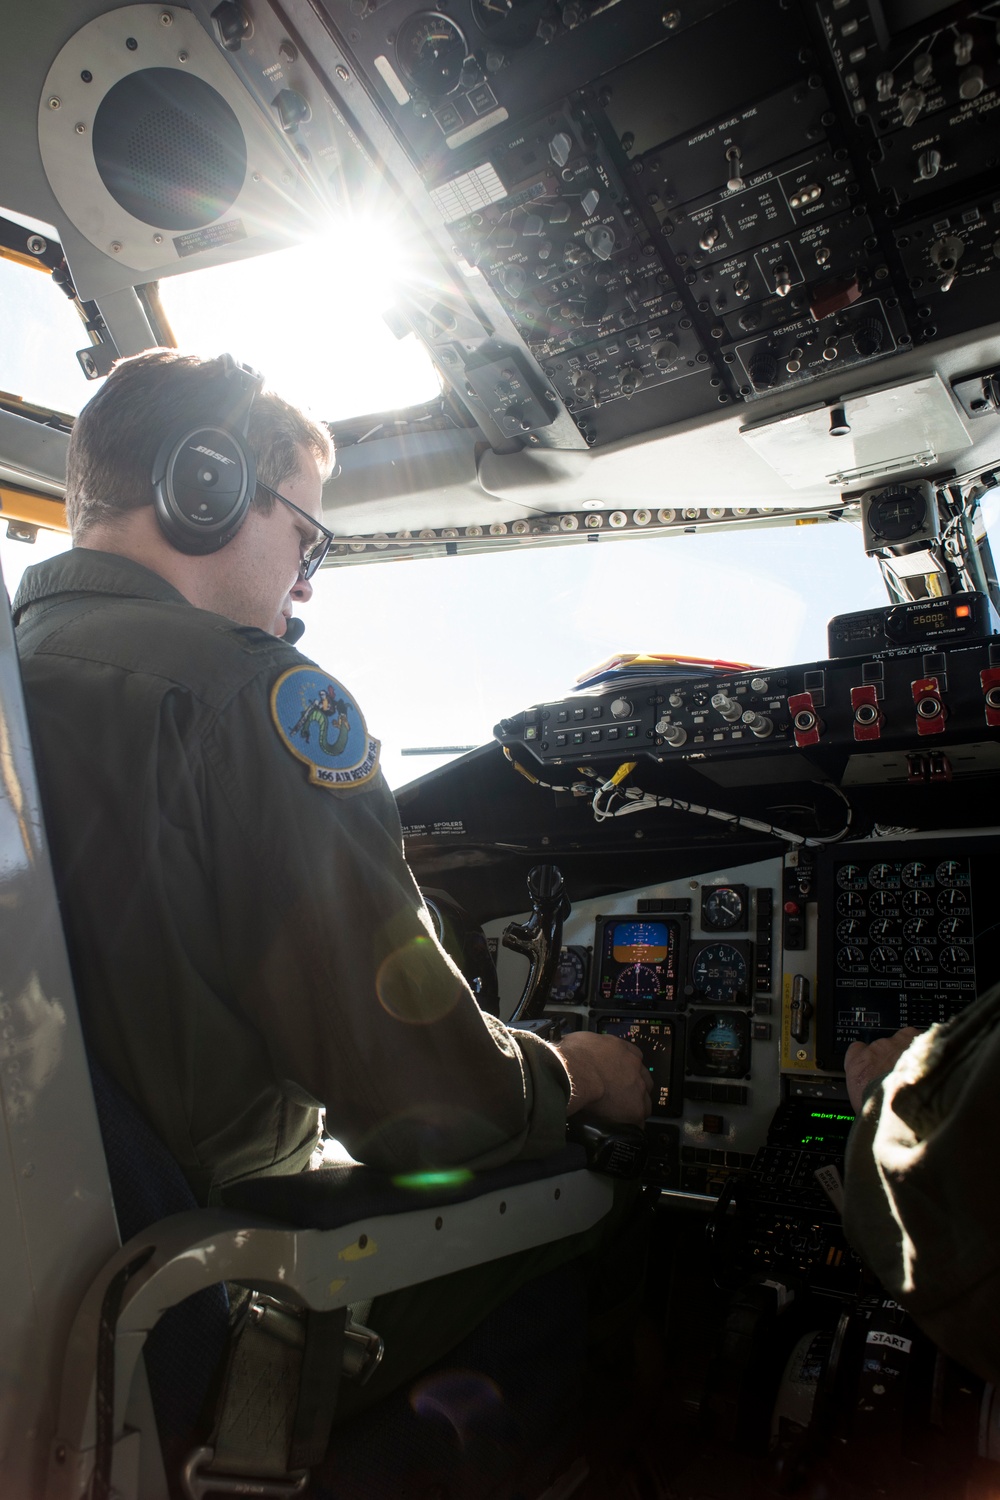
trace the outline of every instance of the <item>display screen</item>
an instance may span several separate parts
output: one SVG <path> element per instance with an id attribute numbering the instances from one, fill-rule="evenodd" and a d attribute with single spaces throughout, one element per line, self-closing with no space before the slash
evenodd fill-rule
<path id="1" fill-rule="evenodd" d="M 856 1118 L 852 1110 L 833 1107 L 825 1108 L 819 1107 L 809 1111 L 800 1121 L 797 1138 L 794 1143 L 804 1148 L 834 1152 L 842 1151 L 846 1137 Z"/>
<path id="2" fill-rule="evenodd" d="M 599 919 L 596 949 L 600 956 L 596 998 L 599 1004 L 615 1004 L 641 1008 L 654 1008 L 671 1003 L 677 998 L 679 963 L 679 926 L 676 921 L 652 920 L 628 917 L 623 919 Z"/>
<path id="3" fill-rule="evenodd" d="M 614 1014 L 600 1017 L 597 1022 L 597 1032 L 622 1037 L 640 1048 L 653 1081 L 652 1115 L 661 1117 L 680 1114 L 682 1105 L 678 1066 L 683 1056 L 683 1022 L 675 1018 L 646 1018 Z"/>

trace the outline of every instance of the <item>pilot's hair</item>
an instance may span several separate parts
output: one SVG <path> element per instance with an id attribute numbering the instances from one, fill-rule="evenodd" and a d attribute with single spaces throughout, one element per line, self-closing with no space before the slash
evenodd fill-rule
<path id="1" fill-rule="evenodd" d="M 153 503 L 151 477 L 154 460 L 165 437 L 175 430 L 211 423 L 219 407 L 223 376 L 222 359 L 204 359 L 170 349 L 154 349 L 116 363 L 100 391 L 85 405 L 72 430 L 67 457 L 66 514 L 75 541 L 95 525 L 113 523 L 124 514 Z M 332 471 L 334 450 L 330 432 L 272 391 L 264 390 L 254 399 L 247 436 L 261 483 L 276 488 L 299 469 L 301 448 L 313 453 L 323 479 Z M 252 504 L 268 513 L 275 502 L 262 490 Z"/>

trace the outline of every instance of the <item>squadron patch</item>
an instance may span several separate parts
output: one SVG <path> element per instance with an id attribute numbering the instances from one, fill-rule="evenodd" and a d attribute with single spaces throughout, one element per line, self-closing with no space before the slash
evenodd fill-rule
<path id="1" fill-rule="evenodd" d="M 360 709 L 341 685 L 315 667 L 303 665 L 286 670 L 278 679 L 271 692 L 271 713 L 280 738 L 293 755 L 309 767 L 309 779 L 313 784 L 333 788 L 359 785 L 371 779 L 378 769 L 380 742 L 370 737 Z"/>

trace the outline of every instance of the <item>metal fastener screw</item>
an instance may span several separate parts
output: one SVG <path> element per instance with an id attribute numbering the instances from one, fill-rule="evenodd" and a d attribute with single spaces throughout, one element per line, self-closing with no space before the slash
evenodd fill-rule
<path id="1" fill-rule="evenodd" d="M 59 109 L 61 106 L 61 100 L 55 96 L 51 96 L 47 102 L 49 108 L 53 110 Z"/>
<path id="2" fill-rule="evenodd" d="M 163 240 L 163 235 L 158 233 L 153 236 L 153 243 L 157 245 L 162 244 Z"/>
<path id="3" fill-rule="evenodd" d="M 336 73 L 338 78 L 342 81 L 348 81 L 350 77 L 349 70 L 342 64 L 336 67 Z"/>
<path id="4" fill-rule="evenodd" d="M 664 13 L 661 17 L 661 22 L 665 29 L 671 30 L 675 29 L 680 24 L 681 16 L 679 10 L 671 10 Z"/>
<path id="5" fill-rule="evenodd" d="M 258 172 L 254 172 L 252 175 L 252 179 L 255 183 L 259 183 L 261 180 L 261 174 Z"/>
<path id="6" fill-rule="evenodd" d="M 116 254 L 120 253 L 123 248 L 121 242 L 115 241 L 111 243 L 110 250 Z"/>
<path id="7" fill-rule="evenodd" d="M 82 137 L 86 132 L 86 125 L 82 122 L 78 122 L 75 127 L 75 132 Z"/>
<path id="8" fill-rule="evenodd" d="M 189 56 L 188 52 L 183 50 L 178 52 L 178 61 L 185 64 L 188 60 Z"/>
<path id="9" fill-rule="evenodd" d="M 167 11 L 162 11 L 159 18 L 162 26 L 169 27 L 173 22 L 173 17 L 171 13 Z"/>
<path id="10" fill-rule="evenodd" d="M 30 235 L 26 241 L 28 251 L 35 255 L 40 255 L 44 254 L 47 248 L 47 241 L 42 237 L 38 235 Z"/>

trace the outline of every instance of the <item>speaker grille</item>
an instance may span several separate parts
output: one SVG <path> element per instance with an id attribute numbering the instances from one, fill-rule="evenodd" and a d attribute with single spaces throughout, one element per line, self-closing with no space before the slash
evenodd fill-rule
<path id="1" fill-rule="evenodd" d="M 212 223 L 229 209 L 242 189 L 247 167 L 245 139 L 237 117 L 222 96 L 201 78 L 168 68 L 155 68 L 133 73 L 113 86 L 100 104 L 94 123 L 93 144 L 96 167 L 110 195 L 129 213 L 146 224 L 172 231 L 194 230 Z"/>

